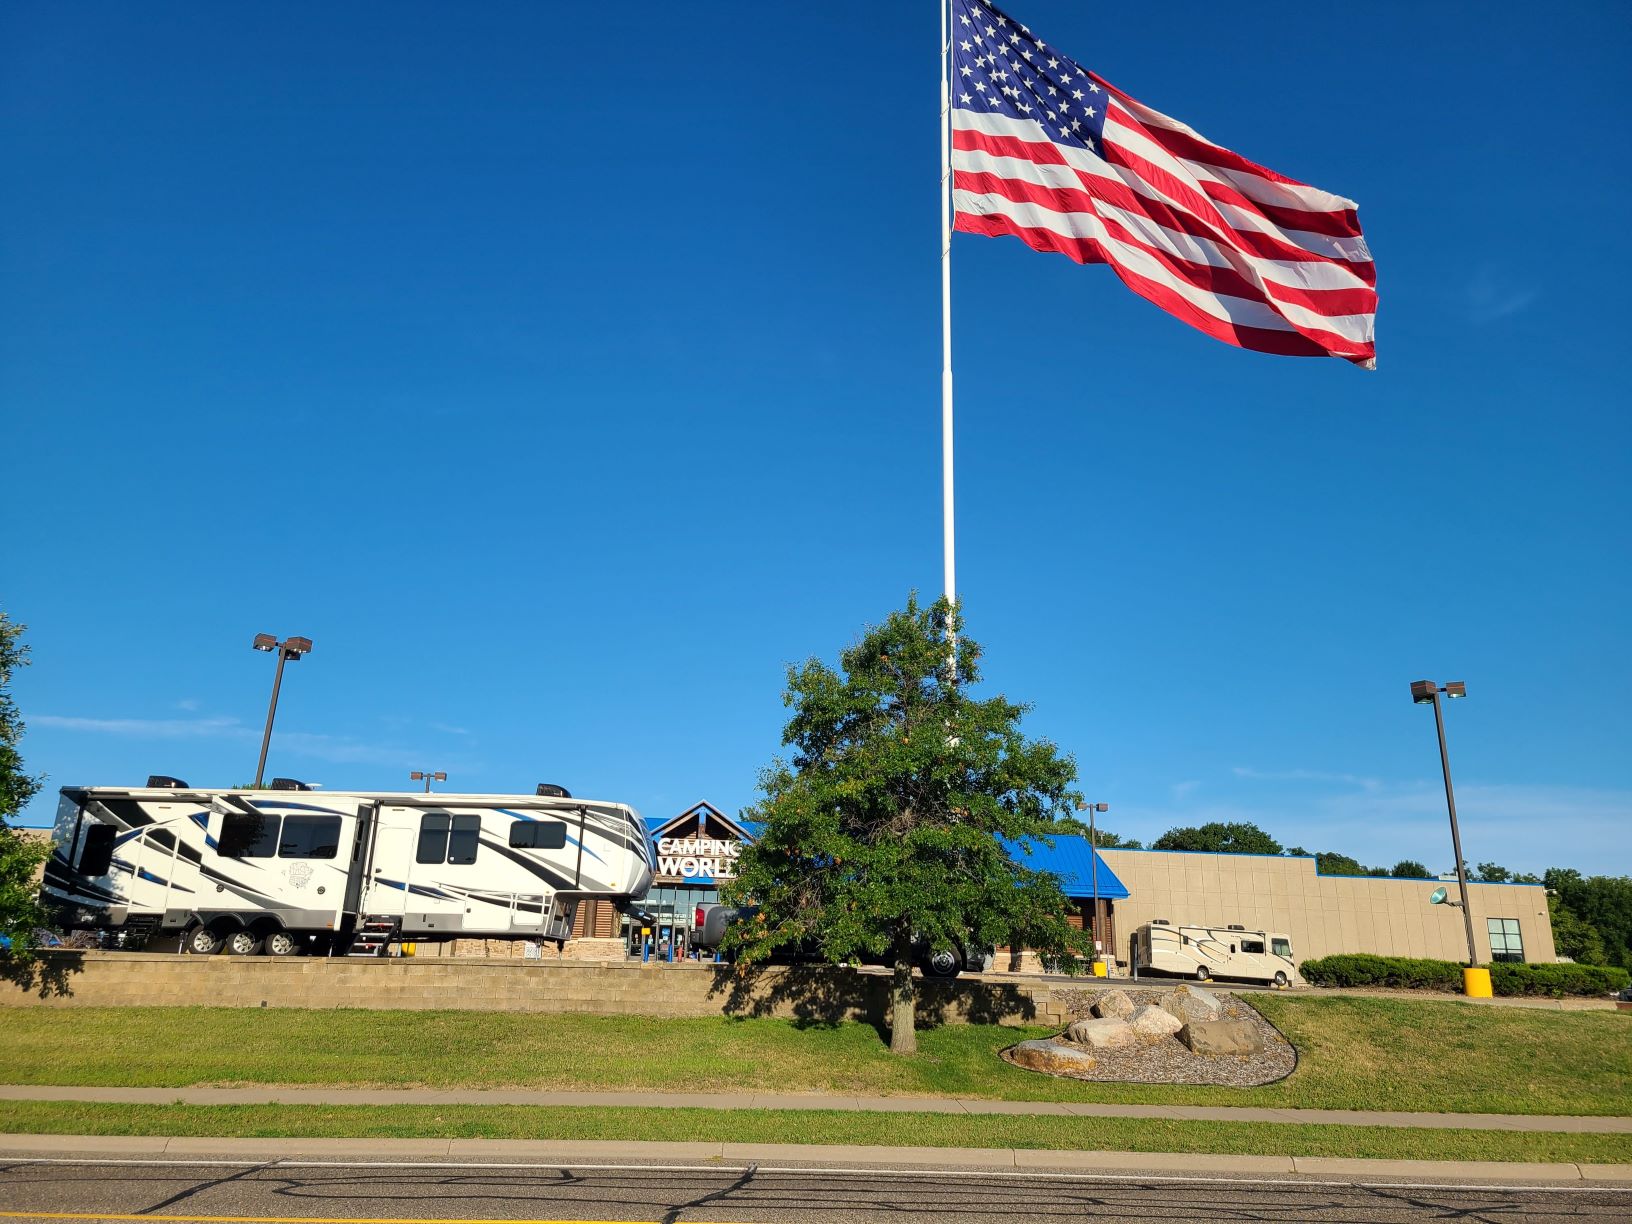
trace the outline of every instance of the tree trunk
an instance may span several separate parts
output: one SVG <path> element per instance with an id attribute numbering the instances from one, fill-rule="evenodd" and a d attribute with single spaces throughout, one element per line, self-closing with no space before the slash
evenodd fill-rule
<path id="1" fill-rule="evenodd" d="M 912 975 L 912 959 L 909 937 L 900 937 L 895 948 L 891 996 L 892 1003 L 890 1051 L 894 1054 L 910 1054 L 916 1052 L 915 1013 L 915 987 Z"/>

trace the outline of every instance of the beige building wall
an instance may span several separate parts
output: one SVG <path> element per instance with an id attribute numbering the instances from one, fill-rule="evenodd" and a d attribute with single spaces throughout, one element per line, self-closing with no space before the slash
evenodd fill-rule
<path id="1" fill-rule="evenodd" d="M 1175 925 L 1242 926 L 1285 933 L 1291 938 L 1296 961 L 1348 951 L 1464 962 L 1467 939 L 1460 909 L 1428 903 L 1437 881 L 1318 875 L 1312 858 L 1110 849 L 1099 853 L 1131 893 L 1115 903 L 1118 960 L 1127 961 L 1129 936 L 1151 919 L 1166 919 Z M 1469 883 L 1475 938 L 1481 964 L 1491 960 L 1487 918 L 1517 919 L 1526 961 L 1546 963 L 1556 960 L 1544 889 L 1539 886 Z"/>

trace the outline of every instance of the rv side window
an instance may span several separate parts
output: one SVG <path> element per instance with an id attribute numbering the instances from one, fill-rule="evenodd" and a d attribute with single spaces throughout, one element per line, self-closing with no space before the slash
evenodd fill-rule
<path id="1" fill-rule="evenodd" d="M 481 822 L 479 815 L 454 815 L 452 819 L 451 831 L 448 843 L 447 862 L 451 864 L 473 864 L 476 860 Z"/>
<path id="2" fill-rule="evenodd" d="M 562 822 L 517 820 L 511 826 L 509 833 L 509 846 L 516 848 L 549 849 L 563 849 L 566 843 L 566 824 Z"/>
<path id="3" fill-rule="evenodd" d="M 444 813 L 425 813 L 421 820 L 416 858 L 416 862 L 423 864 L 441 864 L 447 861 L 448 832 L 451 824 L 450 817 Z"/>
<path id="4" fill-rule="evenodd" d="M 107 873 L 111 867 L 116 831 L 113 826 L 100 823 L 91 823 L 86 830 L 78 870 L 85 876 L 98 877 Z"/>
<path id="5" fill-rule="evenodd" d="M 1247 953 L 1262 954 L 1265 950 L 1265 946 L 1262 941 L 1244 940 L 1241 943 L 1241 951 Z"/>
<path id="6" fill-rule="evenodd" d="M 340 817 L 332 815 L 292 814 L 284 818 L 281 838 L 277 857 L 295 859 L 331 859 L 336 858 L 341 825 Z"/>
<path id="7" fill-rule="evenodd" d="M 1289 940 L 1276 938 L 1271 941 L 1272 952 L 1276 956 L 1285 958 L 1290 960 L 1292 957 L 1292 950 Z"/>
<path id="8" fill-rule="evenodd" d="M 282 819 L 278 816 L 259 812 L 233 812 L 224 816 L 217 851 L 222 857 L 237 858 L 268 858 L 276 856 Z"/>

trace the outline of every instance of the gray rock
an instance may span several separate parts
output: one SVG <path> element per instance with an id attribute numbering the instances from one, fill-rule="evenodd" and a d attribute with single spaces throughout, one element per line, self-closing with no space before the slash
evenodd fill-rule
<path id="1" fill-rule="evenodd" d="M 1250 1055 L 1260 1053 L 1263 1048 L 1259 1033 L 1251 1023 L 1244 1021 L 1218 1020 L 1219 1021 L 1186 1023 L 1178 1032 L 1178 1040 L 1194 1053 L 1208 1055 Z"/>
<path id="2" fill-rule="evenodd" d="M 1222 1017 L 1222 1004 L 1216 996 L 1199 987 L 1180 985 L 1164 996 L 1160 1003 L 1161 1007 L 1183 1023 L 1216 1021 Z"/>
<path id="3" fill-rule="evenodd" d="M 1134 1044 L 1138 1039 L 1138 1035 L 1130 1024 L 1122 1019 L 1104 1018 L 1080 1020 L 1072 1023 L 1067 1030 L 1067 1035 L 1071 1041 L 1097 1049 L 1116 1049 Z"/>
<path id="4" fill-rule="evenodd" d="M 1139 1036 L 1149 1040 L 1170 1036 L 1178 1032 L 1183 1026 L 1180 1020 L 1162 1007 L 1151 1005 L 1145 1005 L 1137 1008 L 1132 1014 L 1129 1020 L 1131 1026 Z"/>
<path id="5" fill-rule="evenodd" d="M 1091 1007 L 1093 1015 L 1099 1017 L 1125 1020 L 1133 1014 L 1135 1007 L 1127 994 L 1120 990 L 1113 990 L 1100 994 Z"/>
<path id="6" fill-rule="evenodd" d="M 1084 1071 L 1093 1068 L 1096 1061 L 1090 1053 L 1059 1044 L 1052 1040 L 1028 1040 L 1017 1045 L 1010 1053 L 1011 1059 L 1018 1065 L 1039 1071 L 1054 1073 Z"/>

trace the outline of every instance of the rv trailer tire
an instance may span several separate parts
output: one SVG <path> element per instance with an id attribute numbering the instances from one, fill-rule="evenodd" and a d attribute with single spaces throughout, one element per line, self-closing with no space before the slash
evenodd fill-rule
<path id="1" fill-rule="evenodd" d="M 196 925 L 185 935 L 184 946 L 187 952 L 197 955 L 210 955 L 219 951 L 223 942 L 219 934 L 208 926 Z"/>
<path id="2" fill-rule="evenodd" d="M 1208 981 L 1211 975 L 1208 968 L 1203 965 L 1196 968 L 1194 976 L 1196 981 L 1201 982 Z"/>
<path id="3" fill-rule="evenodd" d="M 1289 980 L 1287 974 L 1283 971 L 1277 971 L 1273 979 L 1273 983 L 1276 987 L 1284 989 L 1289 985 Z"/>
<path id="4" fill-rule="evenodd" d="M 278 930 L 267 934 L 262 947 L 266 955 L 277 957 L 290 956 L 298 953 L 299 945 L 295 937 L 286 931 Z"/>
<path id="5" fill-rule="evenodd" d="M 246 956 L 259 954 L 263 940 L 251 930 L 237 930 L 225 938 L 225 950 L 229 955 Z"/>

